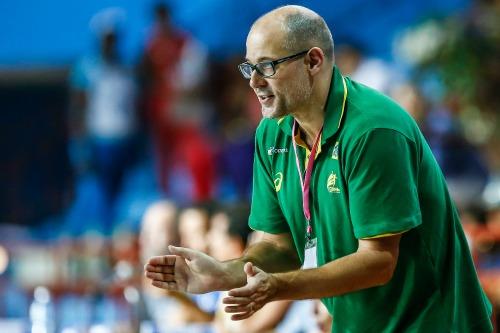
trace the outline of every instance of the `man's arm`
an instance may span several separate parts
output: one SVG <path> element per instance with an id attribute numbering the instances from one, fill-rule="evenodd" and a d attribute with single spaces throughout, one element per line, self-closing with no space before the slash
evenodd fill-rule
<path id="1" fill-rule="evenodd" d="M 220 262 L 204 253 L 185 248 L 169 246 L 171 255 L 160 256 L 151 258 L 145 266 L 145 276 L 152 280 L 152 285 L 163 289 L 196 293 L 203 293 L 216 290 L 227 290 L 243 286 L 247 283 L 247 276 L 244 271 L 243 267 L 248 262 L 267 269 L 271 272 L 282 272 L 299 268 L 300 261 L 294 247 L 290 233 L 285 233 L 273 235 L 265 233 L 260 241 L 249 248 L 241 258 L 226 262 Z"/>
<path id="2" fill-rule="evenodd" d="M 354 253 L 333 261 L 315 269 L 275 274 L 277 289 L 275 299 L 310 299 L 336 296 L 367 288 L 383 285 L 390 281 L 396 266 L 399 252 L 399 243 L 401 235 L 363 240 L 359 240 L 358 250 Z"/>
<path id="3" fill-rule="evenodd" d="M 244 255 L 240 258 L 223 263 L 231 276 L 236 278 L 227 285 L 231 285 L 226 290 L 238 287 L 243 285 L 247 282 L 245 273 L 243 267 L 248 261 L 267 272 L 272 273 L 284 272 L 299 269 L 301 265 L 300 260 L 294 246 L 292 238 L 290 233 L 272 234 L 262 232 L 260 238 L 245 251 Z"/>
<path id="4" fill-rule="evenodd" d="M 236 313 L 231 319 L 238 320 L 247 318 L 269 301 L 288 299 L 292 300 L 331 297 L 367 288 L 383 285 L 389 282 L 396 267 L 399 251 L 399 243 L 401 234 L 386 237 L 363 240 L 359 240 L 358 250 L 354 253 L 328 263 L 318 268 L 294 271 L 282 273 L 269 274 L 247 263 L 244 268 L 247 275 L 248 283 L 243 287 L 229 291 L 229 296 L 222 301 L 228 305 L 225 312 Z"/>

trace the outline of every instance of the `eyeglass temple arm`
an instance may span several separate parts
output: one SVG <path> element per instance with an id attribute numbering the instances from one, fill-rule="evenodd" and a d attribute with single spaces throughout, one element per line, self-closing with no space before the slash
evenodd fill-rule
<path id="1" fill-rule="evenodd" d="M 296 54 L 283 58 L 273 61 L 272 60 L 273 65 L 276 65 L 289 60 L 303 55 L 307 53 L 308 51 L 309 50 L 301 52 L 297 54 Z"/>

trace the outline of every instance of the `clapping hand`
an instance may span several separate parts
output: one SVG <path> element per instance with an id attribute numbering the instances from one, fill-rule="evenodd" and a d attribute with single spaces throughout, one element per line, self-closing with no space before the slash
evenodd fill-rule
<path id="1" fill-rule="evenodd" d="M 224 310 L 228 313 L 234 313 L 231 317 L 232 320 L 240 320 L 248 318 L 261 308 L 267 303 L 271 301 L 276 293 L 276 281 L 273 275 L 267 273 L 255 266 L 251 263 L 247 262 L 244 267 L 247 278 L 247 284 L 243 287 L 230 290 L 228 294 L 229 296 L 223 299 L 223 303 L 227 305 Z"/>
<path id="2" fill-rule="evenodd" d="M 226 275 L 222 263 L 207 255 L 201 252 L 186 248 L 169 246 L 170 255 L 157 256 L 150 258 L 144 268 L 146 277 L 152 280 L 153 286 L 171 291 L 178 291 L 196 294 L 222 289 Z"/>

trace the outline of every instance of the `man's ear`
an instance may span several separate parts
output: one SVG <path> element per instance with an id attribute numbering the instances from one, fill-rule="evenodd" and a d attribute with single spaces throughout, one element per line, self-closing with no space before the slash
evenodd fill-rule
<path id="1" fill-rule="evenodd" d="M 308 69 L 312 75 L 316 75 L 321 69 L 323 65 L 324 67 L 325 61 L 325 57 L 324 53 L 321 48 L 317 47 L 312 47 L 309 51 L 307 55 L 307 61 Z"/>

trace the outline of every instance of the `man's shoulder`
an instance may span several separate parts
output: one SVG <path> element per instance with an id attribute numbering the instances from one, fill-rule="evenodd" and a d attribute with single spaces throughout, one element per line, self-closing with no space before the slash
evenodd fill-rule
<path id="1" fill-rule="evenodd" d="M 277 119 L 267 118 L 263 118 L 260 122 L 256 130 L 256 138 L 257 142 L 274 142 L 281 131 L 280 126 L 287 126 L 281 122 L 285 121 L 286 117 Z"/>
<path id="2" fill-rule="evenodd" d="M 406 121 L 411 120 L 411 116 L 397 103 L 393 99 L 382 93 L 372 88 L 352 80 L 349 80 L 348 100 L 347 98 L 349 110 L 353 113 L 367 118 L 371 121 L 377 121 L 382 115 L 384 118 L 384 122 L 387 118 L 395 120 Z"/>
<path id="3" fill-rule="evenodd" d="M 349 85 L 349 91 L 347 101 L 347 107 L 345 127 L 345 133 L 354 139 L 367 133 L 377 129 L 391 129 L 413 139 L 418 132 L 418 127 L 413 119 L 402 107 L 389 97 L 376 90 L 355 81 L 350 80 Z"/>

